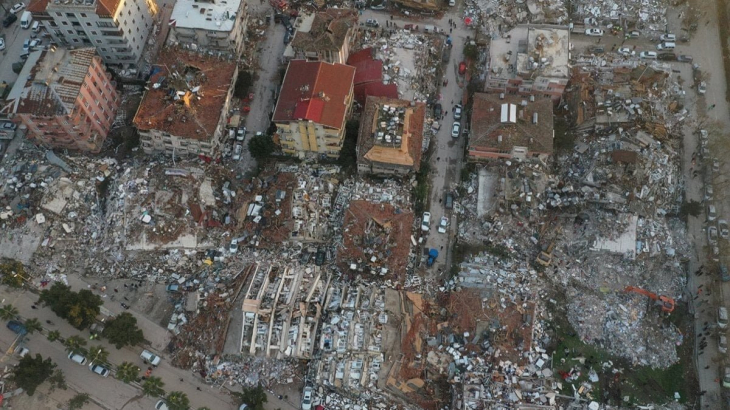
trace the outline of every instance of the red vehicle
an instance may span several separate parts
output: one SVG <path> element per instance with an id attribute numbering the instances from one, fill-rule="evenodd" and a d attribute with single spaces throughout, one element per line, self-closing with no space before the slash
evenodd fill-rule
<path id="1" fill-rule="evenodd" d="M 459 75 L 464 75 L 466 71 L 466 63 L 462 61 L 459 65 Z"/>

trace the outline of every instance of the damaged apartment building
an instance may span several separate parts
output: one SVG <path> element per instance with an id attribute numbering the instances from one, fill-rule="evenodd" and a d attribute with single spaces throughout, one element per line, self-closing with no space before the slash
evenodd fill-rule
<path id="1" fill-rule="evenodd" d="M 225 137 L 226 115 L 228 111 L 238 70 L 234 62 L 224 59 L 172 48 L 167 48 L 162 51 L 153 67 L 147 88 L 134 119 L 134 125 L 139 131 L 142 148 L 146 154 L 162 153 L 175 156 L 199 156 L 211 159 L 217 157 Z"/>
<path id="2" fill-rule="evenodd" d="M 234 58 L 240 56 L 246 44 L 246 34 L 248 19 L 248 4 L 242 0 L 213 0 L 209 1 L 181 0 L 175 3 L 169 22 L 170 29 L 167 43 L 173 46 L 180 45 L 195 51 L 219 51 L 228 53 Z"/>
<path id="3" fill-rule="evenodd" d="M 331 63 L 345 64 L 358 35 L 358 15 L 355 10 L 347 9 L 328 9 L 321 12 L 307 14 L 299 17 L 296 23 L 296 31 L 292 40 L 284 52 L 284 57 L 290 59 L 302 59 L 310 61 L 321 61 Z"/>
<path id="4" fill-rule="evenodd" d="M 359 174 L 371 174 L 384 176 L 403 175 L 418 172 L 422 153 L 423 133 L 426 107 L 424 103 L 412 103 L 408 101 L 371 96 L 367 98 L 360 122 L 357 151 L 357 165 Z"/>
<path id="5" fill-rule="evenodd" d="M 31 52 L 19 76 L 20 80 L 15 83 L 1 111 L 8 114 L 14 114 L 16 121 L 22 123 L 28 130 L 27 137 L 39 145 L 49 148 L 61 148 L 96 153 L 100 152 L 110 130 L 120 104 L 120 97 L 116 89 L 116 84 L 94 48 L 82 48 L 74 50 L 52 47 L 50 49 Z"/>
<path id="6" fill-rule="evenodd" d="M 487 67 L 487 78 L 485 91 L 490 92 L 549 98 L 556 104 L 560 101 L 570 76 L 569 54 L 570 32 L 568 27 L 543 25 L 521 25 L 514 28 L 502 37 L 490 43 L 490 52 Z"/>

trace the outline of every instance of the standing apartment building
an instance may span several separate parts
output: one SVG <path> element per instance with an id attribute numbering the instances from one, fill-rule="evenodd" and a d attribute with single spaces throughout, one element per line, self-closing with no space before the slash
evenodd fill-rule
<path id="1" fill-rule="evenodd" d="M 1 111 L 8 114 L 13 114 L 13 121 L 21 123 L 28 129 L 27 137 L 37 143 L 48 148 L 58 148 L 97 153 L 103 148 L 103 144 L 110 130 L 121 100 L 109 73 L 93 47 L 71 50 L 53 47 L 46 51 L 35 51 L 31 53 L 7 99 L 8 104 L 3 107 Z"/>
<path id="2" fill-rule="evenodd" d="M 344 139 L 346 121 L 352 110 L 355 68 L 347 65 L 321 62 L 310 62 L 302 60 L 293 60 L 289 64 L 272 120 L 276 125 L 279 143 L 284 153 L 304 157 L 309 154 L 322 155 L 335 158 L 339 155 Z"/>
<path id="3" fill-rule="evenodd" d="M 106 64 L 125 69 L 137 68 L 150 32 L 154 24 L 153 20 L 159 9 L 153 0 L 35 0 L 28 6 L 35 20 L 39 21 L 57 44 L 75 47 L 95 47 Z"/>
<path id="4" fill-rule="evenodd" d="M 244 48 L 248 17 L 248 4 L 242 0 L 213 0 L 207 1 L 199 0 L 178 0 L 175 4 L 169 23 L 170 28 L 168 42 L 173 45 L 179 44 L 195 50 L 199 49 L 204 50 L 229 52 L 238 57 L 242 52 Z"/>

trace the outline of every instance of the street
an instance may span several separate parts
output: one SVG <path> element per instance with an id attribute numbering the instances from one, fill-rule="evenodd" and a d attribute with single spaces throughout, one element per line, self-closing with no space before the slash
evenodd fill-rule
<path id="1" fill-rule="evenodd" d="M 0 63 L 0 83 L 5 82 L 11 84 L 15 82 L 19 75 L 12 71 L 12 64 L 16 62 L 21 61 L 20 56 L 23 50 L 23 42 L 30 37 L 33 32 L 29 29 L 21 29 L 19 20 L 14 23 L 6 28 L 0 27 L 0 34 L 5 35 L 5 39 L 6 49 L 1 52 Z M 0 10 L 0 18 L 4 19 L 6 15 Z M 27 0 L 23 2 L 27 5 Z"/>

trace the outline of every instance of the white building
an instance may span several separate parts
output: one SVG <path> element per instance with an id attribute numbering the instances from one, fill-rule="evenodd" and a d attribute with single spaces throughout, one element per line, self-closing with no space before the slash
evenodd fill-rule
<path id="1" fill-rule="evenodd" d="M 169 21 L 170 29 L 168 42 L 172 44 L 180 44 L 195 50 L 199 49 L 231 52 L 238 56 L 243 50 L 248 15 L 247 10 L 248 6 L 243 0 L 213 0 L 209 1 L 197 0 L 178 0 L 175 5 Z"/>
<path id="2" fill-rule="evenodd" d="M 153 19 L 159 10 L 153 0 L 36 0 L 28 8 L 33 12 L 34 20 L 41 21 L 46 30 L 58 44 L 76 47 L 95 47 L 106 64 L 126 68 L 136 68 L 153 25 Z"/>

